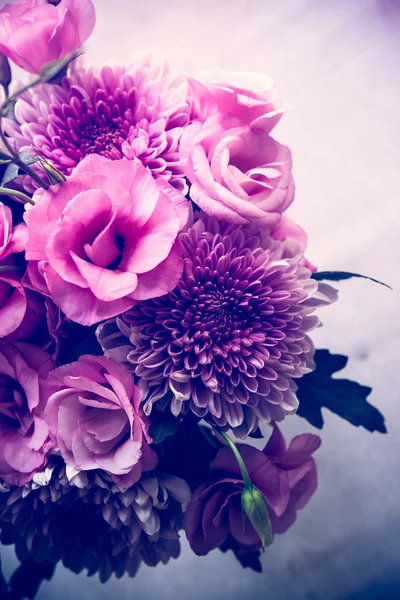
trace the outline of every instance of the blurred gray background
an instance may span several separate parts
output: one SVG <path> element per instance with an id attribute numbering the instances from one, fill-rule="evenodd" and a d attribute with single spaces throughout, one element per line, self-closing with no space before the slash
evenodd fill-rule
<path id="1" fill-rule="evenodd" d="M 355 428 L 326 411 L 322 446 L 317 455 L 320 482 L 318 491 L 288 533 L 278 538 L 263 558 L 264 572 L 260 575 L 241 568 L 231 553 L 216 551 L 201 559 L 190 552 L 184 540 L 181 559 L 155 569 L 142 567 L 137 577 L 101 585 L 96 578 L 72 575 L 59 566 L 51 583 L 43 583 L 37 600 L 136 598 L 143 600 L 201 599 L 340 600 L 400 598 L 400 412 L 399 407 L 400 337 L 399 300 L 400 278 L 400 101 L 400 2 L 396 0 L 95 0 L 98 24 L 87 46 L 90 61 L 100 64 L 111 57 L 123 61 L 140 48 L 164 54 L 177 69 L 186 61 L 204 68 L 214 64 L 227 69 L 262 71 L 271 74 L 285 99 L 293 105 L 275 132 L 293 151 L 297 198 L 289 213 L 309 234 L 308 257 L 321 269 L 346 270 L 370 275 L 393 285 L 394 292 L 366 281 L 356 280 L 340 283 L 340 302 L 320 312 L 325 326 L 314 334 L 315 344 L 350 356 L 344 375 L 374 388 L 370 399 L 386 416 L 388 436 Z M 282 430 L 289 436 L 313 430 L 301 417 L 288 418 Z M 9 576 L 17 564 L 11 549 L 2 549 L 4 571 Z"/>

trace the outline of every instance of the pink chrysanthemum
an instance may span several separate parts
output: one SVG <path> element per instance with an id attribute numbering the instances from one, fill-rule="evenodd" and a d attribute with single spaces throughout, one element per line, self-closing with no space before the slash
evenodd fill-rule
<path id="1" fill-rule="evenodd" d="M 311 371 L 314 346 L 307 333 L 320 323 L 314 312 L 316 307 L 332 302 L 337 297 L 333 288 L 310 278 L 310 270 L 299 265 L 303 255 L 297 242 L 275 242 L 267 231 L 251 226 L 240 227 L 224 224 L 210 218 L 200 218 L 188 232 L 181 234 L 180 239 L 183 246 L 184 266 L 183 274 L 176 288 L 160 298 L 140 302 L 122 316 L 105 323 L 98 328 L 99 339 L 106 353 L 129 366 L 137 378 L 144 400 L 144 411 L 149 415 L 153 408 L 170 409 L 175 416 L 191 412 L 221 427 L 230 427 L 242 438 L 257 427 L 259 421 L 279 421 L 298 408 L 295 379 Z"/>
<path id="2" fill-rule="evenodd" d="M 110 159 L 125 158 L 143 163 L 152 173 L 155 178 L 161 177 L 186 194 L 186 183 L 180 164 L 178 150 L 181 134 L 189 119 L 187 106 L 185 80 L 173 78 L 165 64 L 155 62 L 144 55 L 138 57 L 132 67 L 106 66 L 100 69 L 75 67 L 69 77 L 65 77 L 59 85 L 44 84 L 35 87 L 24 94 L 18 101 L 15 108 L 16 123 L 7 119 L 4 129 L 18 150 L 32 152 L 32 146 L 65 175 L 69 175 L 74 167 L 87 155 L 96 153 Z M 31 179 L 24 177 L 23 184 L 26 190 L 33 191 Z"/>

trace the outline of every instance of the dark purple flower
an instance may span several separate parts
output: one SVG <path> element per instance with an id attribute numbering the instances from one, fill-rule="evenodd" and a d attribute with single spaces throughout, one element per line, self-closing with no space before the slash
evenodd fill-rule
<path id="1" fill-rule="evenodd" d="M 52 455 L 43 471 L 36 473 L 32 482 L 20 487 L 0 487 L 0 526 L 2 543 L 15 544 L 18 557 L 22 560 L 32 555 L 37 561 L 55 562 L 62 560 L 65 566 L 77 573 L 86 568 L 89 576 L 98 572 L 101 580 L 106 581 L 114 572 L 119 578 L 126 572 L 131 576 L 135 575 L 142 562 L 150 566 L 168 562 L 170 558 L 178 558 L 180 551 L 179 532 L 183 519 L 182 510 L 190 500 L 190 491 L 186 482 L 176 477 L 162 473 L 151 472 L 143 476 L 141 480 L 125 492 L 121 492 L 108 475 L 102 471 L 79 472 L 66 466 L 60 457 Z"/>
<path id="2" fill-rule="evenodd" d="M 318 448 L 321 442 L 320 437 L 310 434 L 305 434 L 294 437 L 287 450 L 284 438 L 275 424 L 273 433 L 263 451 L 257 449 L 249 445 L 241 444 L 238 448 L 254 485 L 261 491 L 267 501 L 273 534 L 283 533 L 295 522 L 297 511 L 305 506 L 317 488 L 317 473 L 315 461 L 311 456 Z M 210 466 L 210 479 L 195 491 L 185 514 L 185 531 L 192 550 L 199 555 L 203 555 L 222 544 L 230 535 L 245 548 L 252 551 L 261 547 L 260 537 L 247 518 L 243 521 L 241 498 L 244 487 L 238 464 L 230 448 L 221 448 Z"/>
<path id="3" fill-rule="evenodd" d="M 331 303 L 335 298 L 335 290 L 310 278 L 310 270 L 299 265 L 303 255 L 295 241 L 280 242 L 273 240 L 267 231 L 255 227 L 220 224 L 213 218 L 199 219 L 189 231 L 180 236 L 184 251 L 184 271 L 178 286 L 169 294 L 156 299 L 140 302 L 119 318 L 108 321 L 98 328 L 99 340 L 107 354 L 129 365 L 136 377 L 145 402 L 144 410 L 149 415 L 155 403 L 162 409 L 168 407 L 175 416 L 191 411 L 200 418 L 206 417 L 211 423 L 235 430 L 236 435 L 245 436 L 256 427 L 259 420 L 264 422 L 277 421 L 296 411 L 298 404 L 294 379 L 312 371 L 313 344 L 306 333 L 320 324 L 318 317 L 312 314 L 318 306 Z"/>
<path id="4" fill-rule="evenodd" d="M 113 66 L 86 69 L 77 68 L 58 85 L 43 84 L 29 90 L 17 101 L 15 109 L 16 121 L 5 120 L 5 130 L 18 150 L 31 152 L 33 146 L 62 173 L 69 175 L 74 167 L 88 154 L 99 154 L 111 160 L 125 158 L 144 164 L 152 173 L 155 178 L 163 178 L 185 194 L 187 188 L 178 153 L 179 141 L 184 127 L 189 119 L 186 101 L 186 85 L 184 79 L 176 79 L 171 76 L 165 64 L 151 59 L 145 55 L 139 55 L 131 67 Z M 28 191 L 33 191 L 31 179 L 24 177 L 23 184 Z"/>

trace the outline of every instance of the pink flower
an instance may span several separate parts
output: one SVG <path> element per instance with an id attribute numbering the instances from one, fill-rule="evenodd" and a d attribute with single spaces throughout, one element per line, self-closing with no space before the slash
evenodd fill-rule
<path id="1" fill-rule="evenodd" d="M 37 191 L 34 197 L 37 204 L 25 214 L 29 235 L 25 256 L 29 261 L 26 282 L 34 289 L 50 296 L 67 317 L 83 325 L 90 325 L 120 313 L 132 307 L 136 301 L 161 296 L 174 288 L 182 272 L 181 249 L 176 237 L 188 218 L 188 203 L 183 195 L 162 179 L 155 181 L 143 165 L 125 160 L 111 161 L 95 154 L 85 158 L 66 182 L 45 192 Z"/>
<path id="2" fill-rule="evenodd" d="M 279 222 L 281 215 L 292 202 L 294 195 L 294 185 L 291 171 L 292 163 L 289 149 L 275 140 L 270 134 L 280 117 L 282 110 L 279 103 L 276 107 L 272 101 L 248 90 L 224 85 L 211 85 L 209 91 L 197 82 L 191 81 L 192 99 L 192 114 L 199 119 L 190 124 L 183 133 L 180 146 L 180 154 L 184 171 L 191 184 L 190 197 L 206 213 L 220 220 L 240 224 L 246 224 L 252 221 L 260 225 L 272 228 Z"/>
<path id="3" fill-rule="evenodd" d="M 59 388 L 51 396 L 48 402 L 45 417 L 58 448 L 66 463 L 79 470 L 103 469 L 110 474 L 117 485 L 122 489 L 127 489 L 139 480 L 142 472 L 154 469 L 157 463 L 157 454 L 149 447 L 145 424 L 139 414 L 140 394 L 134 384 L 132 376 L 125 368 L 107 357 L 80 356 L 79 361 L 54 369 L 48 381 Z"/>
<path id="4" fill-rule="evenodd" d="M 45 0 L 21 0 L 10 4 L 6 4 L 0 11 L 0 50 L 20 67 L 32 73 L 38 73 L 45 64 L 63 58 L 74 51 L 87 40 L 93 29 L 95 22 L 95 11 L 91 0 L 61 0 L 57 6 L 50 4 Z"/>
<path id="5" fill-rule="evenodd" d="M 302 228 L 302 227 L 292 221 L 285 215 L 283 215 L 281 220 L 277 226 L 272 229 L 271 234 L 271 238 L 281 241 L 294 240 L 299 243 L 302 253 L 305 253 L 308 238 L 306 233 Z M 299 264 L 308 268 L 314 273 L 317 269 L 304 255 Z"/>
<path id="6" fill-rule="evenodd" d="M 305 434 L 294 437 L 287 450 L 284 438 L 275 424 L 274 431 L 263 451 L 248 445 L 237 445 L 253 484 L 264 494 L 268 505 L 273 534 L 283 533 L 295 522 L 297 510 L 305 507 L 317 487 L 317 474 L 315 461 L 310 455 L 319 448 L 321 441 L 319 437 L 311 434 Z M 238 465 L 229 447 L 221 448 L 211 466 L 210 480 L 199 487 L 195 492 L 185 514 L 185 531 L 191 547 L 196 554 L 203 555 L 222 544 L 230 534 L 246 549 L 258 549 L 261 545 L 260 538 L 247 518 L 243 524 L 241 505 L 241 497 L 244 486 Z"/>
<path id="7" fill-rule="evenodd" d="M 20 342 L 12 345 L 0 340 L 0 476 L 7 483 L 15 485 L 23 485 L 31 479 L 34 473 L 42 468 L 46 461 L 48 453 L 52 446 L 48 434 L 48 428 L 42 417 L 43 410 L 48 397 L 49 390 L 46 380 L 49 371 L 53 368 L 54 364 L 50 356 L 44 351 L 30 344 Z"/>
<path id="8" fill-rule="evenodd" d="M 15 257 L 25 249 L 28 233 L 25 224 L 12 227 L 12 214 L 10 208 L 0 202 L 0 337 L 12 341 L 27 338 L 37 327 L 44 318 L 44 307 L 40 299 L 32 292 L 23 288 L 20 279 L 20 260 Z"/>
<path id="9" fill-rule="evenodd" d="M 241 122 L 249 124 L 259 118 L 268 121 L 270 130 L 279 122 L 284 110 L 281 100 L 273 87 L 273 81 L 269 76 L 253 72 L 225 72 L 217 68 L 207 71 L 201 71 L 188 78 L 188 101 L 191 107 L 191 117 L 195 120 L 204 121 L 217 112 L 220 116 L 229 115 L 239 118 Z"/>

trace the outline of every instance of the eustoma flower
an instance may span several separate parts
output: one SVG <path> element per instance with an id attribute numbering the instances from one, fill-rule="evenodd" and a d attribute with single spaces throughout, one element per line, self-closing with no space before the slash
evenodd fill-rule
<path id="1" fill-rule="evenodd" d="M 43 467 L 46 461 L 48 453 L 52 446 L 48 434 L 48 429 L 43 417 L 43 413 L 49 393 L 49 388 L 46 380 L 49 372 L 54 366 L 52 359 L 46 352 L 32 345 L 20 342 L 13 345 L 0 340 L 0 478 L 11 484 L 22 485 L 31 479 L 34 473 Z"/>
<path id="2" fill-rule="evenodd" d="M 114 482 L 122 489 L 127 489 L 139 480 L 143 471 L 154 469 L 157 463 L 157 455 L 148 445 L 145 423 L 139 415 L 140 395 L 129 372 L 122 366 L 107 357 L 80 356 L 77 362 L 62 366 L 52 372 L 49 381 L 56 389 L 48 401 L 45 413 L 45 418 L 57 447 L 67 464 L 79 470 L 91 470 L 101 468 L 111 475 Z"/>
<path id="3" fill-rule="evenodd" d="M 99 327 L 99 339 L 107 354 L 130 366 L 137 378 L 145 400 L 144 409 L 149 415 L 155 404 L 162 409 L 169 408 L 175 416 L 191 411 L 219 426 L 233 428 L 236 434 L 243 437 L 256 428 L 258 421 L 282 420 L 285 414 L 295 413 L 298 403 L 294 379 L 310 372 L 312 365 L 313 345 L 307 333 L 319 324 L 319 319 L 313 313 L 318 306 L 331 303 L 337 295 L 331 287 L 310 279 L 311 271 L 299 265 L 303 255 L 297 242 L 275 242 L 267 231 L 252 226 L 242 227 L 220 223 L 210 218 L 200 218 L 188 232 L 181 234 L 180 239 L 184 248 L 184 268 L 182 276 L 175 290 L 158 299 L 141 302 L 120 317 Z"/>
<path id="4" fill-rule="evenodd" d="M 170 74 L 166 65 L 151 59 L 145 55 L 139 55 L 131 67 L 107 66 L 100 68 L 73 68 L 72 73 L 61 81 L 61 85 L 41 84 L 22 95 L 15 107 L 16 121 L 5 120 L 5 129 L 18 150 L 31 151 L 33 146 L 58 169 L 67 176 L 86 155 L 96 153 L 113 160 L 124 158 L 141 163 L 157 178 L 165 179 L 178 189 L 185 192 L 187 187 L 179 157 L 178 146 L 183 129 L 189 120 L 185 81 Z M 26 189 L 33 190 L 32 181 L 25 177 L 23 182 Z"/>
<path id="5" fill-rule="evenodd" d="M 321 442 L 320 437 L 310 434 L 295 436 L 287 449 L 283 436 L 275 425 L 274 431 L 263 451 L 248 445 L 237 445 L 253 483 L 263 494 L 267 502 L 270 514 L 272 533 L 277 534 L 283 533 L 295 522 L 297 511 L 305 507 L 317 487 L 317 472 L 315 462 L 311 455 L 317 450 Z M 243 520 L 241 505 L 241 498 L 244 486 L 239 467 L 229 447 L 223 447 L 210 466 L 210 478 L 196 490 L 185 514 L 185 531 L 191 547 L 196 554 L 203 555 L 222 544 L 230 534 L 245 548 L 252 550 L 260 548 L 261 543 L 259 535 L 247 519 Z"/>
<path id="6" fill-rule="evenodd" d="M 189 102 L 192 108 L 193 122 L 185 129 L 180 146 L 180 154 L 185 173 L 191 183 L 190 197 L 204 212 L 219 219 L 239 224 L 253 223 L 272 228 L 279 222 L 281 215 L 292 202 L 294 195 L 294 186 L 291 171 L 291 157 L 289 149 L 276 141 L 271 135 L 271 131 L 278 121 L 283 109 L 275 93 L 268 89 L 270 81 L 265 81 L 266 91 L 257 93 L 247 89 L 222 82 L 202 85 L 195 80 L 190 80 Z M 256 79 L 259 84 L 265 80 L 261 77 L 253 75 L 250 79 Z"/>
<path id="7" fill-rule="evenodd" d="M 80 45 L 86 41 L 93 29 L 95 22 L 95 14 L 93 5 L 91 0 L 62 0 L 55 5 L 44 0 L 18 0 L 10 4 L 6 4 L 0 11 L 0 50 L 20 67 L 32 73 L 38 73 L 45 64 L 65 57 L 76 50 Z"/>
<path id="8" fill-rule="evenodd" d="M 163 180 L 155 181 L 143 165 L 123 160 L 111 161 L 95 154 L 83 160 L 66 182 L 46 191 L 37 191 L 34 197 L 36 205 L 26 213 L 29 236 L 25 256 L 30 262 L 28 268 L 28 285 L 50 296 L 67 317 L 83 325 L 90 325 L 128 309 L 137 301 L 162 295 L 173 289 L 179 279 L 182 269 L 181 250 L 177 235 L 187 220 L 188 204 L 183 195 Z"/>
<path id="9" fill-rule="evenodd" d="M 0 202 L 0 337 L 12 341 L 23 338 L 28 338 L 44 317 L 44 309 L 43 304 L 32 291 L 24 289 L 21 282 L 20 264 L 16 258 L 25 248 L 28 235 L 26 226 L 22 223 L 13 228 L 11 210 Z"/>

